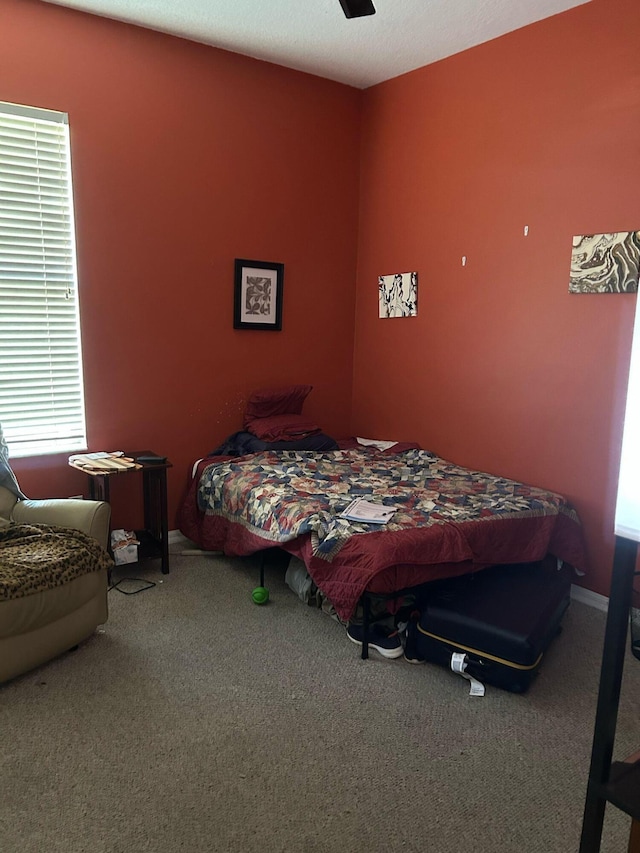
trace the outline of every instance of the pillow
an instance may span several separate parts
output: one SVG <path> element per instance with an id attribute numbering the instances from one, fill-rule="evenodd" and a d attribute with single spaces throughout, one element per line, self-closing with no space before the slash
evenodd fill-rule
<path id="1" fill-rule="evenodd" d="M 314 386 L 309 385 L 291 385 L 279 388 L 254 391 L 249 397 L 244 414 L 244 427 L 246 428 L 251 421 L 257 418 L 267 418 L 275 415 L 290 414 L 295 414 L 299 415 L 302 411 L 304 401 Z"/>
<path id="2" fill-rule="evenodd" d="M 317 434 L 321 431 L 318 425 L 298 414 L 281 414 L 252 420 L 246 429 L 262 441 L 278 441 L 295 439 Z"/>

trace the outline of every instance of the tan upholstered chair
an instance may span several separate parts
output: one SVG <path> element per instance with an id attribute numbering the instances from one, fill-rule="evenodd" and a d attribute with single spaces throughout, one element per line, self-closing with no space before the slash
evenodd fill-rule
<path id="1" fill-rule="evenodd" d="M 107 621 L 107 568 L 101 559 L 99 569 L 83 573 L 67 582 L 14 597 L 0 597 L 0 684 L 46 662 L 75 646 L 94 632 L 97 626 Z M 11 529 L 11 522 L 20 525 L 51 525 L 79 530 L 96 540 L 105 551 L 109 537 L 110 507 L 106 502 L 72 499 L 34 500 L 23 499 L 21 491 L 14 487 L 15 480 L 12 476 L 12 481 L 0 486 L 0 535 L 3 527 Z M 0 536 L 0 565 L 2 562 L 2 536 Z"/>

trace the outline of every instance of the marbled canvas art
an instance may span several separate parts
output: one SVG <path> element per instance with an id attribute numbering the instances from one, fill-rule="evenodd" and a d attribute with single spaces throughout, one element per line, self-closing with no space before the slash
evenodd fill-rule
<path id="1" fill-rule="evenodd" d="M 569 293 L 634 293 L 638 291 L 638 275 L 640 256 L 640 231 L 574 236 L 573 241 Z"/>
<path id="2" fill-rule="evenodd" d="M 417 316 L 417 272 L 406 273 L 383 276 L 379 276 L 379 317 L 384 318 Z"/>

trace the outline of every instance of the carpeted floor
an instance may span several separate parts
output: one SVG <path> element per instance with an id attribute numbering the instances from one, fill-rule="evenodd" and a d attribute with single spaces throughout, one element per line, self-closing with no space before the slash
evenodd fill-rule
<path id="1" fill-rule="evenodd" d="M 134 567 L 136 575 L 158 582 L 154 588 L 129 596 L 110 591 L 110 622 L 79 649 L 0 688 L 0 850 L 4 853 L 168 853 L 287 851 L 291 853 L 396 853 L 570 853 L 578 848 L 591 743 L 605 615 L 575 601 L 532 689 L 523 697 L 488 687 L 485 698 L 469 697 L 467 682 L 447 670 L 376 657 L 364 662 L 338 622 L 301 602 L 284 583 L 284 570 L 269 570 L 270 604 L 260 608 L 249 595 L 258 578 L 255 560 L 173 555 L 171 575 L 163 577 L 155 568 Z M 640 746 L 640 665 L 630 656 L 625 674 L 615 756 L 622 757 Z M 628 837 L 629 819 L 608 806 L 602 853 L 624 853 Z"/>

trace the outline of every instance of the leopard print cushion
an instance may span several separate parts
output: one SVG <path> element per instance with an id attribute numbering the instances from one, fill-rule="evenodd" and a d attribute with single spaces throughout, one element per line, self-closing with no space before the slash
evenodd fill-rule
<path id="1" fill-rule="evenodd" d="M 0 527 L 0 600 L 6 600 L 20 598 L 63 585 L 84 574 L 110 568 L 113 564 L 112 560 L 95 539 L 75 529 L 45 525 L 12 524 L 7 528 Z"/>

